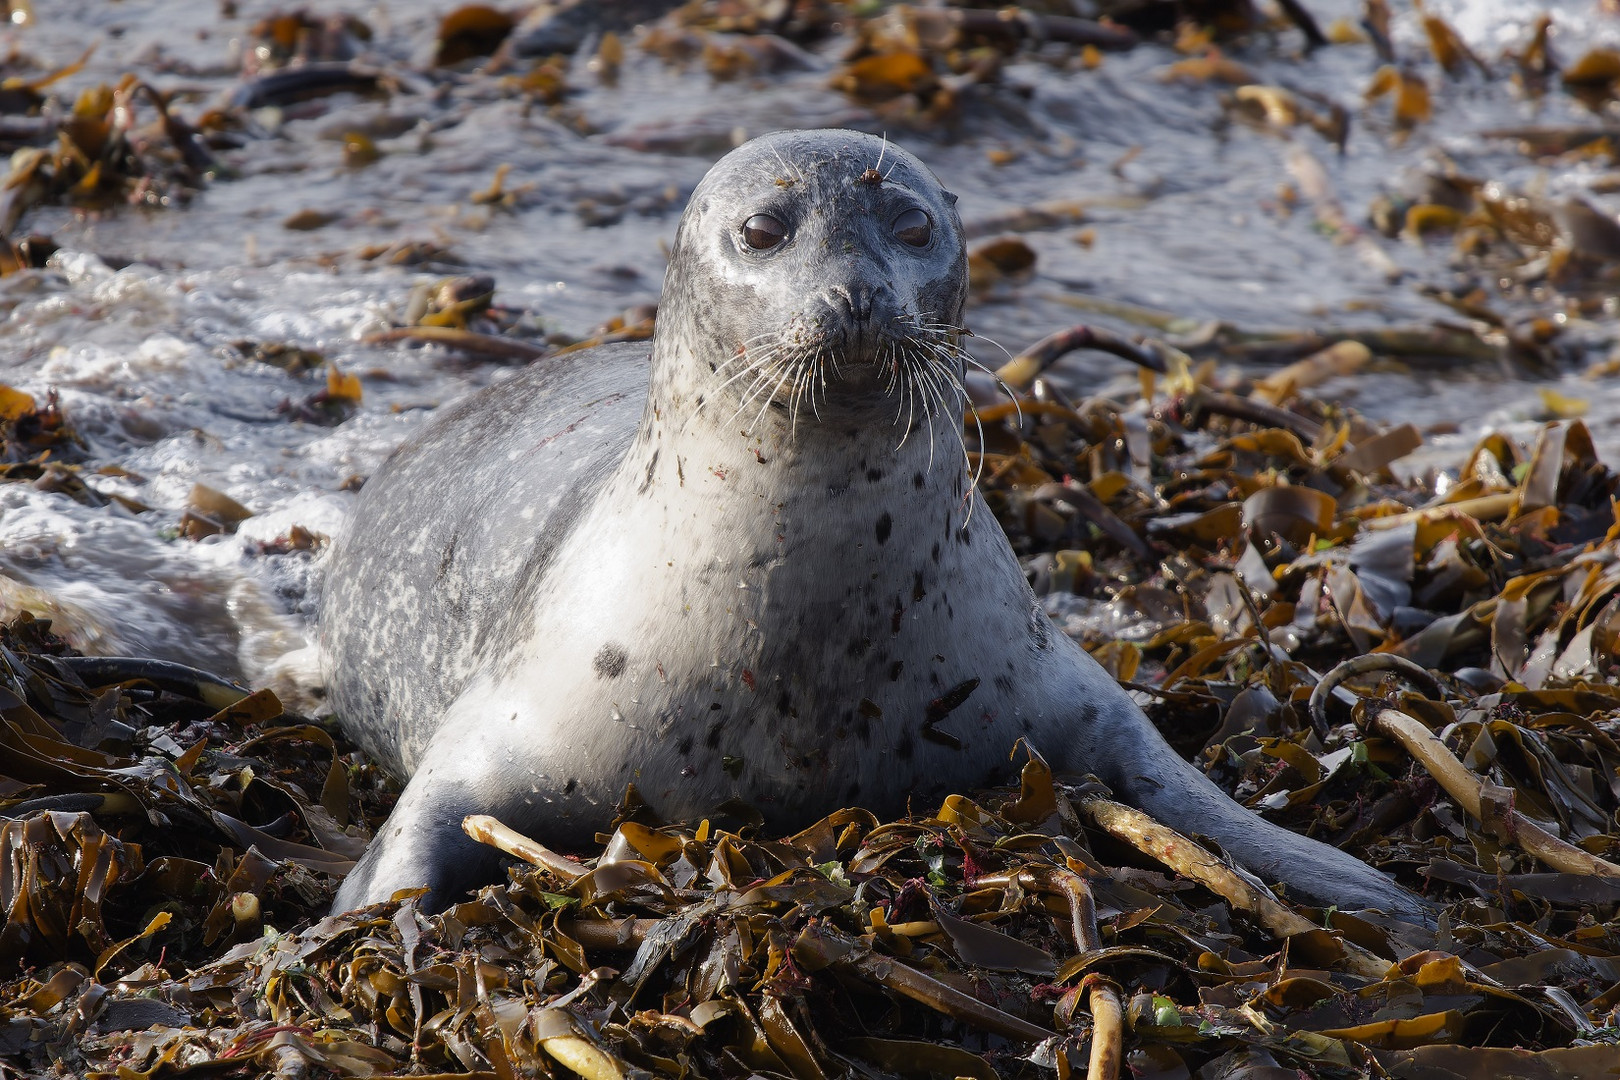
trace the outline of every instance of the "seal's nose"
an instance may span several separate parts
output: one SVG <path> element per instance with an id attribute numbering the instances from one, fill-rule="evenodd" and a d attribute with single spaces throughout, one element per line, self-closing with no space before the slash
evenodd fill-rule
<path id="1" fill-rule="evenodd" d="M 851 285 L 835 285 L 830 288 L 832 295 L 843 307 L 852 324 L 860 326 L 867 326 L 871 321 L 879 288 L 867 283 L 856 283 Z"/>

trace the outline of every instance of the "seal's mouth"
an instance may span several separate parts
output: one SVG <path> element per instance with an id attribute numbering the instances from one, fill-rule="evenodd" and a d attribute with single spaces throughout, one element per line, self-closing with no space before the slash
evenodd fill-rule
<path id="1" fill-rule="evenodd" d="M 721 382 L 714 397 L 734 403 L 732 416 L 748 418 L 743 432 L 754 435 L 771 415 L 786 419 L 790 435 L 797 432 L 800 418 L 813 423 L 834 417 L 889 424 L 896 432 L 896 451 L 917 433 L 926 433 L 931 461 L 938 427 L 943 425 L 973 471 L 964 433 L 964 415 L 977 422 L 977 412 L 963 382 L 967 366 L 995 375 L 963 349 L 962 339 L 973 335 L 964 327 L 925 314 L 907 313 L 880 318 L 797 317 L 781 330 L 756 336 L 738 344 L 731 359 L 714 370 Z M 844 308 L 851 315 L 859 311 L 858 300 Z"/>
<path id="2" fill-rule="evenodd" d="M 710 400 L 736 401 L 731 417 L 748 417 L 742 433 L 755 436 L 772 416 L 786 423 L 786 436 L 796 436 L 801 415 L 814 425 L 827 420 L 888 423 L 896 433 L 896 453 L 915 436 L 926 439 L 929 467 L 933 465 L 938 442 L 955 442 L 966 480 L 962 491 L 965 504 L 977 487 L 984 461 L 969 449 L 964 421 L 971 418 L 981 447 L 984 443 L 982 423 L 964 382 L 966 367 L 975 367 L 997 381 L 1016 408 L 1017 398 L 995 372 L 977 361 L 961 346 L 962 338 L 974 336 L 964 327 L 926 315 L 908 313 L 862 324 L 806 325 L 799 319 L 785 329 L 756 336 L 739 344 L 730 360 L 713 368 L 720 384 Z"/>

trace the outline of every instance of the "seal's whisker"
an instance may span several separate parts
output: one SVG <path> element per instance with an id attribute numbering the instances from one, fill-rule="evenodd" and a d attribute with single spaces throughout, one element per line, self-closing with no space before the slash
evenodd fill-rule
<path id="1" fill-rule="evenodd" d="M 781 350 L 784 346 L 783 335 L 781 331 L 757 335 L 740 343 L 732 355 L 713 369 L 717 375 L 738 362 L 753 363 L 763 356 L 773 355 Z"/>
<path id="2" fill-rule="evenodd" d="M 716 392 L 723 390 L 735 382 L 750 375 L 754 375 L 758 379 L 763 371 L 767 377 L 774 364 L 775 354 L 764 354 L 755 362 L 737 372 L 720 384 Z"/>
<path id="3" fill-rule="evenodd" d="M 778 403 L 789 412 L 790 417 L 796 425 L 797 409 L 797 391 L 800 375 L 804 368 L 805 356 L 801 351 L 785 357 L 785 361 L 778 365 L 780 376 L 765 398 L 762 409 L 755 422 L 763 418 L 766 409 L 773 403 Z M 785 385 L 787 391 L 786 400 L 781 397 Z"/>
<path id="4" fill-rule="evenodd" d="M 742 367 L 728 376 L 720 383 L 718 388 L 722 389 L 746 374 L 768 364 L 780 350 L 775 348 L 757 350 L 749 355 L 747 363 Z M 716 369 L 718 373 L 725 370 L 726 364 Z"/>
<path id="5" fill-rule="evenodd" d="M 936 448 L 933 428 L 938 416 L 943 415 L 948 406 L 947 386 L 960 397 L 961 387 L 952 367 L 945 359 L 955 356 L 954 347 L 945 331 L 945 324 L 925 325 L 924 317 L 908 311 L 895 316 L 894 320 L 913 330 L 901 342 L 904 364 L 897 356 L 891 361 L 890 375 L 905 378 L 906 404 L 910 409 L 904 434 L 899 445 L 903 445 L 916 421 L 919 408 L 930 432 L 929 464 L 932 465 Z M 885 394 L 895 391 L 892 377 L 885 387 Z M 899 405 L 897 401 L 896 424 L 899 420 Z"/>
<path id="6" fill-rule="evenodd" d="M 736 408 L 728 419 L 728 423 L 733 422 L 747 409 L 757 394 L 762 384 L 768 382 L 771 373 L 767 371 L 757 373 L 754 382 L 750 384 L 747 393 L 743 395 Z M 750 432 L 750 427 L 745 425 L 744 432 Z"/>
<path id="7" fill-rule="evenodd" d="M 974 358 L 964 350 L 960 350 L 961 357 L 968 364 L 992 378 L 1000 390 L 1015 407 L 1016 419 L 1021 427 L 1023 420 L 1021 405 L 1018 395 L 1008 383 L 995 371 Z"/>
<path id="8" fill-rule="evenodd" d="M 898 383 L 903 385 L 903 394 L 897 394 L 897 410 L 894 424 L 899 425 L 902 405 L 905 413 L 905 422 L 900 439 L 895 448 L 897 452 L 905 445 L 913 428 L 917 399 L 914 371 L 911 364 L 904 363 L 898 347 L 892 342 L 889 350 L 892 360 L 892 370 Z"/>
<path id="9" fill-rule="evenodd" d="M 900 380 L 900 366 L 894 343 L 886 340 L 878 358 L 883 374 L 884 381 L 882 392 L 884 396 L 894 395 L 896 399 L 896 413 L 892 423 L 898 426 L 904 405 L 903 400 L 897 392 Z"/>
<path id="10" fill-rule="evenodd" d="M 959 413 L 952 424 L 952 430 L 957 440 L 963 456 L 964 469 L 963 474 L 967 481 L 959 507 L 966 504 L 968 512 L 963 521 L 962 527 L 966 527 L 971 520 L 973 511 L 971 500 L 982 476 L 983 462 L 983 431 L 976 408 L 967 397 L 952 366 L 941 361 L 936 357 L 932 362 L 934 374 L 945 381 L 957 396 L 959 401 L 966 401 L 978 431 L 980 450 L 980 460 L 976 469 L 966 445 L 965 435 Z M 946 403 L 942 400 L 942 410 Z"/>
<path id="11" fill-rule="evenodd" d="M 763 388 L 770 383 L 772 376 L 777 374 L 778 366 L 775 361 L 776 354 L 772 353 L 765 359 L 769 362 L 762 362 L 754 367 L 755 378 L 749 385 L 747 392 L 743 394 L 736 409 L 730 419 L 733 420 L 752 404 Z M 760 418 L 756 417 L 755 421 L 743 429 L 750 432 Z M 766 400 L 767 406 L 774 395 L 774 388 L 771 395 L 767 395 Z M 778 379 L 776 386 L 780 386 L 782 380 Z"/>
<path id="12" fill-rule="evenodd" d="M 782 334 L 779 330 L 753 336 L 739 343 L 735 352 L 725 360 L 713 367 L 713 373 L 718 375 L 739 361 L 751 363 L 763 352 L 770 352 L 780 348 L 782 344 Z M 755 345 L 770 344 L 770 349 L 756 349 Z"/>
<path id="13" fill-rule="evenodd" d="M 880 354 L 879 361 L 884 372 L 884 383 L 882 391 L 885 397 L 896 392 L 899 384 L 901 365 L 894 342 L 887 339 L 883 344 L 884 351 Z M 899 414 L 897 410 L 895 423 L 898 423 Z"/>
<path id="14" fill-rule="evenodd" d="M 926 392 L 923 399 L 925 420 L 929 436 L 929 466 L 932 466 L 935 453 L 935 436 L 934 431 L 936 414 L 935 407 L 936 403 L 941 404 L 940 400 L 942 392 L 932 369 L 936 363 L 930 353 L 925 353 L 917 358 L 914 369 L 917 381 Z"/>
<path id="15" fill-rule="evenodd" d="M 900 360 L 899 371 L 904 381 L 907 405 L 906 430 L 907 437 L 914 428 L 917 409 L 923 402 L 923 388 L 920 384 L 915 362 L 911 360 L 906 343 L 901 343 L 896 350 Z"/>
<path id="16" fill-rule="evenodd" d="M 788 398 L 785 404 L 789 415 L 790 425 L 790 436 L 796 434 L 803 368 L 795 363 L 788 366 L 787 373 L 791 376 L 788 389 Z"/>
<path id="17" fill-rule="evenodd" d="M 956 387 L 961 402 L 966 405 L 975 425 L 977 442 L 979 449 L 979 457 L 976 468 L 966 446 L 963 425 L 959 422 L 954 425 L 963 454 L 965 470 L 969 480 L 963 499 L 967 503 L 968 511 L 963 522 L 964 529 L 971 520 L 974 506 L 971 500 L 982 478 L 985 460 L 985 450 L 984 431 L 980 414 L 961 383 L 957 382 Z M 954 380 L 955 375 L 953 370 L 951 374 Z"/>
<path id="18" fill-rule="evenodd" d="M 791 392 L 792 410 L 792 430 L 795 431 L 801 406 L 807 395 L 819 421 L 819 412 L 815 406 L 814 394 L 817 354 L 811 354 L 800 361 L 795 372 L 793 387 Z"/>
<path id="19" fill-rule="evenodd" d="M 959 412 L 952 418 L 952 430 L 963 456 L 964 476 L 967 482 L 962 505 L 967 505 L 968 512 L 963 522 L 963 528 L 971 521 L 973 510 L 971 499 L 982 477 L 984 440 L 982 421 L 958 372 L 961 361 L 973 362 L 950 336 L 957 328 L 945 324 L 914 317 L 908 321 L 928 332 L 917 343 L 926 350 L 919 371 L 919 378 L 930 388 L 942 414 L 951 410 L 951 406 L 966 407 L 974 422 L 981 451 L 977 468 L 967 447 L 963 422 Z"/>
<path id="20" fill-rule="evenodd" d="M 783 385 L 792 373 L 791 366 L 783 372 L 769 392 L 763 395 L 763 402 L 753 421 L 744 430 L 751 434 L 763 420 L 771 405 L 775 400 Z"/>
<path id="21" fill-rule="evenodd" d="M 723 391 L 734 383 L 751 375 L 769 364 L 769 357 L 763 356 L 754 359 L 747 365 L 730 374 L 714 387 L 714 394 Z"/>
<path id="22" fill-rule="evenodd" d="M 1023 420 L 1021 405 L 1017 394 L 996 371 L 978 360 L 956 340 L 947 338 L 940 341 L 940 345 L 965 364 L 980 371 L 992 379 L 1003 394 L 1015 406 L 1016 419 L 1020 425 Z M 936 320 L 929 314 L 918 318 L 917 326 L 930 331 L 942 331 L 949 335 L 962 335 L 971 336 L 987 342 L 1005 354 L 1009 360 L 1015 359 L 1008 349 L 995 339 L 969 331 L 964 327 Z M 965 404 L 969 399 L 964 388 L 963 399 Z"/>
<path id="23" fill-rule="evenodd" d="M 916 363 L 911 353 L 911 341 L 899 341 L 892 347 L 896 357 L 896 372 L 904 387 L 904 402 L 906 409 L 906 421 L 902 436 L 896 447 L 897 450 L 905 444 L 914 426 L 915 412 L 920 395 L 917 383 Z M 899 421 L 899 413 L 897 409 L 896 425 Z"/>
<path id="24" fill-rule="evenodd" d="M 762 387 L 768 387 L 768 392 L 763 393 L 766 406 L 775 398 L 784 383 L 790 376 L 792 372 L 791 363 L 772 362 L 771 370 L 765 373 Z M 770 381 L 772 376 L 776 376 L 774 384 Z"/>
<path id="25" fill-rule="evenodd" d="M 818 418 L 815 407 L 815 389 L 818 377 L 818 353 L 811 353 L 803 358 L 795 379 L 794 402 L 795 419 L 800 407 L 807 401 Z"/>
<path id="26" fill-rule="evenodd" d="M 946 413 L 946 403 L 944 403 L 944 390 L 932 369 L 936 362 L 931 358 L 923 358 L 923 374 L 928 377 L 928 383 L 933 390 L 933 401 L 938 408 L 931 410 L 928 419 L 928 465 L 933 465 L 933 429 L 935 429 L 935 415 L 942 416 Z"/>
<path id="27" fill-rule="evenodd" d="M 897 449 L 905 443 L 915 426 L 915 415 L 918 402 L 922 397 L 922 389 L 918 384 L 917 372 L 911 365 L 904 365 L 902 369 L 905 381 L 907 410 L 905 429 Z"/>
<path id="28" fill-rule="evenodd" d="M 815 356 L 815 362 L 816 372 L 818 376 L 823 400 L 827 400 L 828 382 L 826 376 L 826 366 L 828 354 L 824 346 L 818 346 Z M 815 386 L 812 384 L 810 398 L 812 409 L 819 422 L 820 416 L 815 394 Z"/>
<path id="29" fill-rule="evenodd" d="M 794 357 L 789 360 L 786 374 L 790 375 L 786 405 L 790 418 L 790 434 L 796 431 L 797 422 L 806 366 L 803 357 Z"/>
<path id="30" fill-rule="evenodd" d="M 770 374 L 769 364 L 764 359 L 750 365 L 726 380 L 713 394 L 705 395 L 703 401 L 693 412 L 694 418 L 719 391 L 744 377 L 752 375 L 754 380 L 749 384 L 747 393 L 743 395 L 738 405 L 726 420 L 728 424 L 735 421 L 745 408 L 761 381 L 768 378 Z"/>

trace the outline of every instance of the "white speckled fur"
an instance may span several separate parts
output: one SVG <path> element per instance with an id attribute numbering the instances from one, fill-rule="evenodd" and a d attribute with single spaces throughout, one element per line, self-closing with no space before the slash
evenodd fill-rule
<path id="1" fill-rule="evenodd" d="M 459 833 L 464 813 L 489 812 L 556 845 L 581 845 L 606 824 L 628 782 L 668 818 L 699 817 L 731 797 L 752 803 L 783 829 L 852 803 L 889 813 L 1013 773 L 1013 744 L 1025 736 L 1060 770 L 1096 772 L 1121 794 L 1174 823 L 1214 835 L 1262 875 L 1307 879 L 1327 900 L 1411 909 L 1410 898 L 1360 862 L 1266 824 L 1230 802 L 1168 747 L 1117 684 L 1046 620 L 994 518 L 967 486 L 949 409 L 904 439 L 863 326 L 848 324 L 856 290 L 870 289 L 878 329 L 903 316 L 959 321 L 966 261 L 953 201 L 914 157 L 853 132 L 769 135 L 727 156 L 695 191 L 676 240 L 648 372 L 644 348 L 615 346 L 547 361 L 449 411 L 370 482 L 328 586 L 322 620 L 336 710 L 363 747 L 411 780 L 392 818 L 338 897 L 339 908 L 385 898 L 398 888 L 430 884 L 434 904 L 493 872 L 493 857 Z M 748 340 L 790 327 L 813 339 L 828 328 L 849 348 L 817 408 L 793 418 L 783 402 L 737 415 L 747 380 L 725 387 L 726 364 Z M 765 209 L 789 221 L 792 239 L 769 257 L 747 252 L 737 239 L 742 221 Z M 930 214 L 937 236 L 926 250 L 901 245 L 889 231 L 896 214 L 914 205 Z M 882 153 L 887 161 L 881 184 L 864 175 Z"/>

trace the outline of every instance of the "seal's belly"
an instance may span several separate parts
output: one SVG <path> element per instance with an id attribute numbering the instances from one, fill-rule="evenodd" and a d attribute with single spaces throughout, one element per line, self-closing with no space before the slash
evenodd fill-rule
<path id="1" fill-rule="evenodd" d="M 498 770 L 517 797 L 516 814 L 552 835 L 583 839 L 602 827 L 630 783 L 664 817 L 701 817 L 729 800 L 743 800 L 785 828 L 849 804 L 890 812 L 1010 774 L 1009 755 L 1019 737 L 1058 757 L 1065 739 L 1054 727 L 1064 697 L 1072 703 L 1084 679 L 1060 674 L 1085 660 L 1041 615 L 1001 534 L 984 507 L 963 540 L 960 521 L 912 512 L 901 489 L 883 542 L 828 504 L 825 484 L 781 496 L 711 479 L 716 499 L 765 499 L 777 510 L 758 534 L 715 537 L 705 516 L 674 517 L 663 510 L 654 484 L 634 502 L 607 491 L 550 568 L 544 602 L 520 629 L 524 648 L 483 669 L 448 713 L 439 734 L 448 752 L 465 755 L 475 743 L 496 749 L 484 769 Z M 675 479 L 685 501 L 703 494 L 701 482 L 683 476 Z"/>

